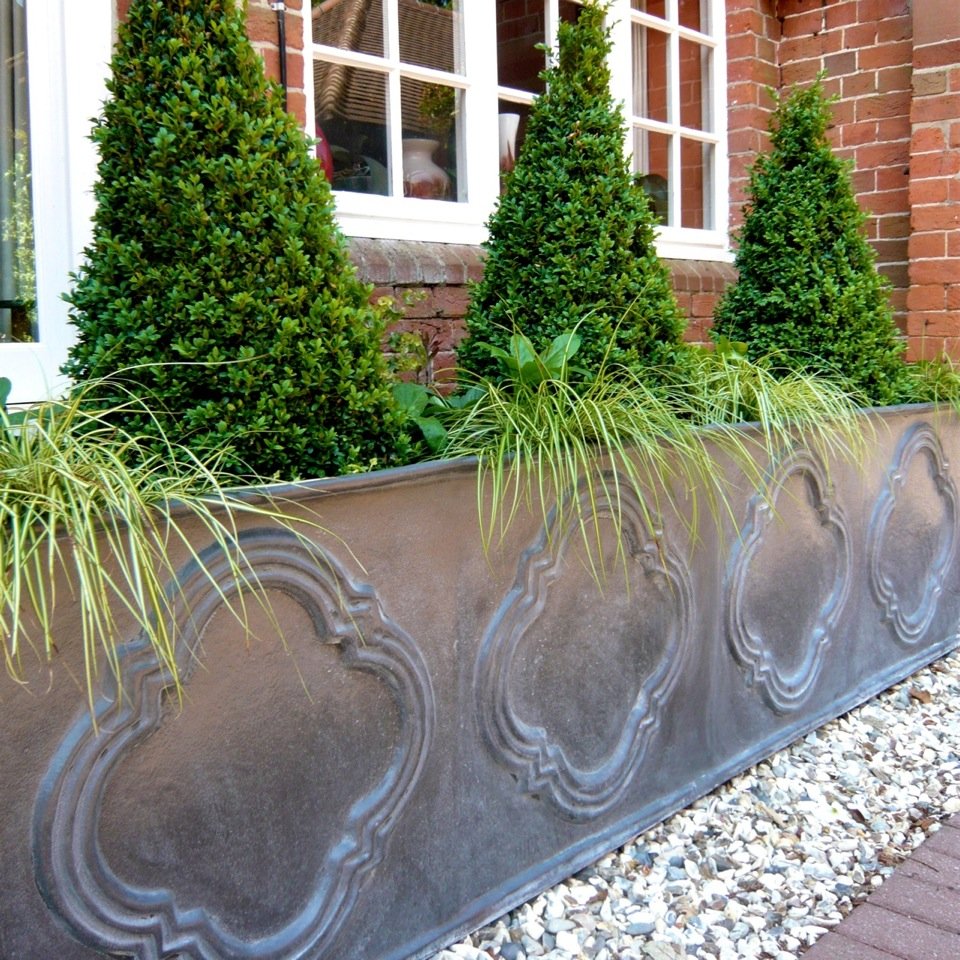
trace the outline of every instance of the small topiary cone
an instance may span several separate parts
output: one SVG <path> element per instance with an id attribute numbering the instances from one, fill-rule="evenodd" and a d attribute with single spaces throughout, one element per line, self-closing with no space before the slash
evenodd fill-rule
<path id="1" fill-rule="evenodd" d="M 388 465 L 404 458 L 408 442 L 393 402 L 380 349 L 383 317 L 368 304 L 370 289 L 357 279 L 336 224 L 331 192 L 296 121 L 283 110 L 280 90 L 265 79 L 261 60 L 247 39 L 243 16 L 233 0 L 134 0 L 119 33 L 106 105 L 93 134 L 100 156 L 94 236 L 68 299 L 79 337 L 63 370 L 77 380 L 121 372 L 127 385 L 150 404 L 168 435 L 180 438 L 200 454 L 230 446 L 227 465 L 243 474 L 291 479 Z M 134 408 L 117 415 L 127 431 L 149 436 L 157 430 L 151 419 Z"/>
<path id="2" fill-rule="evenodd" d="M 784 364 L 843 375 L 873 403 L 884 404 L 897 401 L 902 373 L 904 344 L 892 316 L 886 280 L 877 272 L 874 253 L 864 235 L 865 214 L 858 207 L 850 179 L 850 165 L 835 156 L 826 135 L 831 118 L 829 103 L 819 82 L 778 100 L 771 122 L 771 151 L 759 157 L 751 170 L 747 202 L 736 259 L 740 279 L 728 289 L 716 312 L 713 335 L 746 342 L 752 358 L 777 352 Z"/>
<path id="3" fill-rule="evenodd" d="M 469 335 L 458 355 L 463 370 L 496 379 L 500 366 L 482 344 L 505 348 L 516 327 L 542 352 L 557 335 L 577 327 L 583 342 L 574 362 L 593 372 L 605 361 L 631 366 L 663 362 L 679 347 L 684 323 L 673 294 L 668 273 L 655 252 L 655 224 L 647 197 L 634 180 L 623 150 L 624 126 L 622 111 L 610 94 L 609 35 L 604 23 L 606 5 L 588 1 L 575 22 L 559 25 L 557 60 L 544 73 L 546 90 L 533 105 L 522 149 L 498 207 L 489 222 L 488 255 L 483 279 L 474 289 L 466 320 Z"/>

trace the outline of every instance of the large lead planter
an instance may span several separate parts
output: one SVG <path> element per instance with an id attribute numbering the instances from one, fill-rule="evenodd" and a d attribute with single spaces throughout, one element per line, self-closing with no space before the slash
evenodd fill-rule
<path id="1" fill-rule="evenodd" d="M 607 533 L 609 575 L 598 590 L 576 533 L 544 529 L 537 510 L 518 518 L 504 543 L 485 557 L 477 529 L 474 464 L 462 462 L 315 483 L 289 494 L 291 514 L 315 512 L 336 536 L 317 535 L 309 548 L 283 530 L 252 526 L 242 534 L 284 636 L 267 615 L 254 613 L 259 637 L 245 643 L 214 590 L 184 557 L 181 576 L 186 698 L 181 708 L 146 646 L 133 637 L 123 651 L 123 697 L 104 679 L 95 728 L 80 687 L 75 609 L 64 603 L 55 630 L 61 658 L 48 681 L 38 672 L 28 690 L 3 682 L 0 802 L 0 958 L 90 960 L 95 957 L 397 960 L 424 956 L 583 865 L 799 735 L 848 709 L 957 645 L 959 496 L 950 463 L 960 455 L 960 425 L 951 413 L 906 407 L 870 414 L 876 436 L 864 464 L 825 463 L 802 444 L 767 466 L 767 490 L 742 490 L 719 523 L 701 520 L 695 541 L 675 515 L 649 527 L 640 504 L 625 492 L 622 518 L 627 567 L 617 566 L 607 504 L 591 507 Z M 231 591 L 227 566 L 212 552 L 204 557 Z"/>

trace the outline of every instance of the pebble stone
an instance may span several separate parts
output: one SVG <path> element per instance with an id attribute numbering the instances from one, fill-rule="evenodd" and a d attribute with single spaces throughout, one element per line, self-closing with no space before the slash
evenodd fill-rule
<path id="1" fill-rule="evenodd" d="M 433 960 L 739 960 L 793 960 L 851 911 L 947 816 L 960 811 L 960 651 L 940 660 L 855 710 L 831 722 L 741 774 L 596 863 L 435 956 Z"/>

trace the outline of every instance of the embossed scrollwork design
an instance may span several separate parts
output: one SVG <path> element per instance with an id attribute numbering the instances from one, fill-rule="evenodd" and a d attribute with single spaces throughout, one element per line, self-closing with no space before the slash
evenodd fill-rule
<path id="1" fill-rule="evenodd" d="M 765 490 L 754 495 L 749 502 L 746 522 L 731 557 L 726 594 L 725 622 L 729 647 L 734 658 L 744 671 L 748 685 L 755 686 L 771 709 L 782 714 L 798 710 L 813 690 L 851 588 L 852 552 L 849 531 L 843 511 L 833 500 L 824 467 L 810 451 L 798 448 L 776 465 Z M 813 528 L 825 531 L 833 545 L 834 558 L 824 557 L 824 564 L 834 559 L 835 575 L 825 601 L 815 614 L 808 632 L 799 638 L 799 662 L 786 667 L 783 652 L 776 650 L 765 634 L 761 617 L 751 622 L 749 592 L 759 578 L 780 584 L 781 595 L 807 596 L 807 585 L 802 583 L 795 587 L 790 584 L 789 554 L 778 558 L 778 567 L 758 569 L 757 556 L 766 543 L 777 520 L 777 505 L 786 485 L 793 479 L 801 480 L 805 499 L 812 511 Z M 799 531 L 785 531 L 787 537 L 799 535 Z"/>
<path id="2" fill-rule="evenodd" d="M 618 528 L 633 584 L 655 583 L 654 602 L 668 606 L 666 634 L 655 638 L 651 669 L 631 696 L 622 730 L 598 764 L 575 763 L 554 730 L 524 718 L 525 706 L 515 695 L 510 679 L 522 664 L 524 640 L 548 609 L 551 593 L 564 569 L 571 538 L 581 535 L 578 523 L 562 524 L 554 514 L 550 525 L 522 556 L 514 585 L 486 628 L 475 672 L 475 701 L 482 732 L 493 757 L 515 777 L 524 793 L 543 798 L 564 816 L 574 820 L 589 820 L 612 808 L 641 766 L 666 702 L 682 670 L 689 649 L 693 606 L 691 576 L 688 567 L 658 532 L 649 532 L 644 511 L 628 482 L 619 481 L 620 503 L 616 506 L 599 496 L 595 502 L 582 501 L 584 525 L 590 529 L 598 519 L 616 515 L 620 522 Z M 593 615 L 586 604 L 583 623 L 564 621 L 562 628 L 568 636 L 576 635 L 580 642 L 598 647 L 597 656 L 602 656 L 603 636 L 594 636 L 588 621 Z M 614 628 L 627 631 L 630 643 L 630 624 L 617 623 Z M 604 603 L 600 591 L 590 604 Z M 635 608 L 638 589 L 629 600 Z M 644 611 L 633 609 L 634 617 L 642 617 Z"/>
<path id="3" fill-rule="evenodd" d="M 434 699 L 426 667 L 411 638 L 386 616 L 372 587 L 354 583 L 331 556 L 284 531 L 259 530 L 243 533 L 239 539 L 260 587 L 289 597 L 309 618 L 318 642 L 331 652 L 335 669 L 366 674 L 395 706 L 398 721 L 383 749 L 385 761 L 370 774 L 371 790 L 344 798 L 345 820 L 332 828 L 333 842 L 316 856 L 321 867 L 286 915 L 267 929 L 237 931 L 206 905 L 177 889 L 177 879 L 152 887 L 149 869 L 143 869 L 135 882 L 121 875 L 105 851 L 101 833 L 105 792 L 123 764 L 143 749 L 165 721 L 164 692 L 171 683 L 144 641 L 132 641 L 120 653 L 123 694 L 113 688 L 97 705 L 97 728 L 86 713 L 72 726 L 52 761 L 34 807 L 33 844 L 37 886 L 47 902 L 81 941 L 98 949 L 148 960 L 171 956 L 201 960 L 275 960 L 323 956 L 354 907 L 366 878 L 384 857 L 386 843 L 420 776 L 434 731 Z M 188 567 L 176 583 L 183 644 L 179 653 L 187 672 L 206 625 L 222 606 L 222 595 L 237 590 L 228 560 L 212 549 L 200 557 L 217 584 Z M 268 757 L 260 756 L 259 796 L 240 797 L 242 803 L 261 804 L 273 788 Z M 296 847 L 312 843 L 311 823 L 294 828 L 290 842 Z M 359 717 L 357 723 L 383 724 L 378 717 Z M 301 786 L 308 791 L 316 781 L 307 780 Z"/>
<path id="4" fill-rule="evenodd" d="M 870 585 L 875 598 L 882 611 L 883 619 L 891 624 L 896 641 L 906 646 L 914 646 L 924 637 L 934 617 L 947 575 L 952 568 L 956 552 L 958 536 L 958 501 L 957 490 L 950 473 L 950 468 L 937 435 L 928 423 L 918 423 L 909 429 L 899 443 L 893 464 L 887 474 L 887 481 L 875 505 L 869 531 L 868 554 Z M 933 491 L 941 503 L 944 513 L 942 532 L 929 567 L 916 581 L 922 585 L 922 593 L 916 605 L 910 605 L 899 592 L 889 571 L 891 558 L 886 551 L 890 523 L 896 508 L 918 492 L 907 485 L 909 470 L 919 457 L 926 459 L 930 469 Z"/>

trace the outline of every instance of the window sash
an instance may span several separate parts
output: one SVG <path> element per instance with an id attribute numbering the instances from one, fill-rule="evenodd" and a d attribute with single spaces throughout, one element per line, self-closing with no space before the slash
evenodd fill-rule
<path id="1" fill-rule="evenodd" d="M 363 68 L 387 77 L 387 128 L 392 148 L 388 151 L 391 184 L 403 183 L 401 92 L 402 79 L 442 84 L 462 92 L 462 117 L 458 132 L 458 159 L 461 177 L 466 180 L 466 199 L 458 202 L 335 191 L 339 219 L 346 233 L 365 237 L 415 240 L 438 239 L 456 243 L 479 244 L 487 237 L 484 225 L 498 190 L 497 161 L 497 129 L 495 91 L 495 63 L 481 52 L 495 48 L 496 36 L 487 0 L 467 0 L 459 5 L 463 34 L 469 41 L 458 46 L 462 60 L 460 71 L 452 73 L 405 62 L 400 59 L 399 8 L 395 0 L 384 0 L 387 15 L 384 57 L 313 43 L 311 17 L 304 16 L 304 48 L 317 60 Z M 308 118 L 315 117 L 314 84 L 306 84 Z"/>
<path id="2" fill-rule="evenodd" d="M 614 94 L 625 101 L 625 153 L 632 155 L 635 130 L 645 131 L 670 137 L 670 170 L 681 171 L 683 142 L 712 146 L 712 163 L 703 168 L 704 216 L 714 221 L 709 229 L 681 227 L 680 192 L 671 188 L 668 193 L 671 210 L 670 224 L 658 228 L 658 253 L 667 258 L 731 260 L 727 222 L 728 187 L 725 22 L 723 0 L 702 0 L 704 32 L 680 24 L 678 0 L 666 0 L 664 20 L 632 8 L 631 0 L 613 0 L 609 16 L 613 43 L 611 69 Z M 498 99 L 519 104 L 532 103 L 533 94 L 498 84 L 496 57 L 484 53 L 498 48 L 493 0 L 462 0 L 460 13 L 465 37 L 463 73 L 451 74 L 400 63 L 396 3 L 388 3 L 392 26 L 384 59 L 313 43 L 310 17 L 305 17 L 305 48 L 316 59 L 382 71 L 390 78 L 391 123 L 399 124 L 399 85 L 401 76 L 442 83 L 463 90 L 462 173 L 467 179 L 467 201 L 454 202 L 336 192 L 339 219 L 346 234 L 385 239 L 427 240 L 475 244 L 486 240 L 485 223 L 499 194 L 499 140 Z M 633 24 L 656 28 L 668 36 L 670 63 L 679 64 L 680 41 L 688 41 L 709 53 L 707 90 L 704 94 L 704 113 L 713 123 L 697 128 L 679 123 L 679 76 L 669 77 L 669 112 L 666 122 L 637 115 L 629 96 L 633 88 Z M 544 0 L 547 35 L 555 40 L 559 0 Z M 393 182 L 402 182 L 402 158 L 395 148 L 391 159 Z M 308 116 L 314 117 L 313 84 L 307 84 Z"/>
<path id="3" fill-rule="evenodd" d="M 12 379 L 11 403 L 28 403 L 59 393 L 66 383 L 59 375 L 72 336 L 68 321 L 68 307 L 61 297 L 70 285 L 69 274 L 77 268 L 90 237 L 94 202 L 91 190 L 96 175 L 97 153 L 89 137 L 90 117 L 99 114 L 103 102 L 113 34 L 113 5 L 111 0 L 26 0 L 31 168 L 39 339 L 36 343 L 5 343 L 0 346 L 0 372 Z"/>

